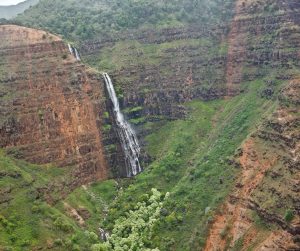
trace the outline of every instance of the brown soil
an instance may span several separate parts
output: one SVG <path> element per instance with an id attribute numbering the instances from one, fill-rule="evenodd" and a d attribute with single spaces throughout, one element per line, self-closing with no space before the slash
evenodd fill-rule
<path id="1" fill-rule="evenodd" d="M 85 222 L 81 215 L 77 212 L 77 210 L 71 207 L 68 203 L 64 202 L 64 207 L 67 212 L 69 216 L 76 220 L 77 223 L 81 226 L 85 226 Z"/>
<path id="2" fill-rule="evenodd" d="M 226 67 L 226 85 L 227 95 L 225 98 L 238 94 L 238 84 L 242 82 L 242 77 L 243 63 L 245 56 L 245 52 L 246 34 L 242 31 L 238 21 L 243 9 L 243 4 L 245 1 L 238 0 L 240 1 L 236 1 L 235 10 L 235 16 L 231 23 L 230 28 L 230 32 L 228 36 L 228 51 Z"/>
<path id="3" fill-rule="evenodd" d="M 262 160 L 261 156 L 255 151 L 255 141 L 250 137 L 244 144 L 242 150 L 243 153 L 239 160 L 242 168 L 242 173 L 234 191 L 228 200 L 223 206 L 221 210 L 222 213 L 216 217 L 214 222 L 212 225 L 206 245 L 204 250 L 209 251 L 225 250 L 227 246 L 232 246 L 236 241 L 247 233 L 247 235 L 244 241 L 244 246 L 252 242 L 256 235 L 255 229 L 250 231 L 250 229 L 253 223 L 249 215 L 247 201 L 251 198 L 251 194 L 262 180 L 266 171 L 276 162 L 276 158 L 266 159 Z M 232 238 L 228 238 L 229 235 Z"/>

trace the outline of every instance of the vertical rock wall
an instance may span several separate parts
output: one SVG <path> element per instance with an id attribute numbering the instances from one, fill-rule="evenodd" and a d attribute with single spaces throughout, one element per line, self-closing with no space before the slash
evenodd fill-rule
<path id="1" fill-rule="evenodd" d="M 82 184 L 94 180 L 105 179 L 109 175 L 102 140 L 102 114 L 105 109 L 105 100 L 102 79 L 89 69 L 81 64 L 69 53 L 68 48 L 59 38 L 42 31 L 16 26 L 0 26 L 0 146 L 17 157 L 25 158 L 29 162 L 40 164 L 46 164 L 50 163 L 59 166 L 72 168 L 74 179 L 74 184 Z"/>

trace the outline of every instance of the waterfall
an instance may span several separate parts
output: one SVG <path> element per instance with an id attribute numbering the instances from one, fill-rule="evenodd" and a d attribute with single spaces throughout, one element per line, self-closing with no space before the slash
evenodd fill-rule
<path id="1" fill-rule="evenodd" d="M 113 110 L 117 128 L 117 132 L 121 142 L 122 149 L 125 155 L 126 161 L 126 169 L 127 177 L 131 177 L 136 175 L 142 171 L 142 169 L 140 165 L 139 160 L 140 149 L 138 141 L 134 131 L 129 124 L 125 119 L 120 109 L 118 98 L 117 98 L 113 84 L 108 74 L 103 72 L 103 75 L 106 85 L 109 96 L 113 104 Z"/>
<path id="2" fill-rule="evenodd" d="M 70 44 L 68 44 L 68 47 L 71 54 L 73 55 L 73 50 Z"/>
<path id="3" fill-rule="evenodd" d="M 79 55 L 78 50 L 75 48 L 74 47 L 75 55 L 76 59 L 79 61 L 81 61 L 81 59 Z"/>
<path id="4" fill-rule="evenodd" d="M 70 52 L 70 54 L 71 54 L 78 60 L 76 61 L 81 61 L 81 59 L 77 49 L 74 47 L 73 47 L 69 44 L 68 43 L 68 48 Z"/>
<path id="5" fill-rule="evenodd" d="M 104 230 L 105 229 L 100 228 L 99 229 L 101 240 L 106 241 L 108 240 L 110 236 L 109 233 Z"/>

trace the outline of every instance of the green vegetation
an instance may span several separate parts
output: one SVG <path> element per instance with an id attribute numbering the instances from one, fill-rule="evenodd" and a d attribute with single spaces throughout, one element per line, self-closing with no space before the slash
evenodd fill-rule
<path id="1" fill-rule="evenodd" d="M 18 16 L 15 20 L 25 25 L 42 28 L 75 40 L 80 39 L 89 39 L 97 37 L 101 35 L 111 35 L 122 30 L 151 27 L 168 27 L 177 26 L 185 24 L 202 24 L 202 25 L 214 23 L 219 24 L 230 19 L 233 1 L 231 0 L 217 0 L 213 1 L 207 0 L 192 1 L 188 0 L 172 0 L 166 1 L 154 0 L 150 1 L 142 0 L 97 0 L 85 0 L 81 1 L 73 0 L 41 0 L 37 5 L 29 9 L 23 14 Z"/>
<path id="2" fill-rule="evenodd" d="M 136 107 L 128 108 L 122 111 L 128 114 L 135 113 L 139 112 L 143 110 L 143 107 L 139 106 Z"/>
<path id="3" fill-rule="evenodd" d="M 151 248 L 158 247 L 161 251 L 170 249 L 174 247 L 179 250 L 196 250 L 204 244 L 207 228 L 212 215 L 229 191 L 238 171 L 228 161 L 245 138 L 258 124 L 261 117 L 270 114 L 274 107 L 275 101 L 262 98 L 259 94 L 265 87 L 264 80 L 250 82 L 244 85 L 250 87 L 245 94 L 228 100 L 220 100 L 208 102 L 196 101 L 186 104 L 191 114 L 184 120 L 170 121 L 147 138 L 148 146 L 148 151 L 155 160 L 146 170 L 132 181 L 126 180 L 121 181 L 124 191 L 110 204 L 108 217 L 103 223 L 106 229 L 111 231 L 114 227 L 114 222 L 124 216 L 128 210 L 132 210 L 143 197 L 143 193 L 149 193 L 152 187 L 156 187 L 163 193 L 170 191 L 170 197 L 166 202 L 162 210 L 163 217 L 155 224 L 151 241 Z"/>
<path id="4" fill-rule="evenodd" d="M 35 248 L 49 248 L 53 250 L 88 250 L 92 244 L 96 243 L 95 235 L 98 231 L 98 224 L 103 217 L 103 210 L 106 209 L 106 201 L 112 201 L 116 190 L 114 181 L 108 181 L 83 188 L 79 188 L 72 193 L 65 199 L 53 206 L 45 201 L 44 194 L 48 198 L 62 198 L 62 193 L 67 192 L 59 189 L 47 190 L 50 185 L 62 183 L 70 174 L 64 169 L 59 169 L 52 166 L 40 166 L 29 164 L 23 161 L 13 159 L 5 155 L 3 151 L 0 151 L 0 241 L 0 248 L 4 250 L 32 250 Z M 89 217 L 86 221 L 86 228 L 82 228 L 77 221 L 70 213 L 70 208 L 75 208 L 78 212 L 85 211 Z"/>
<path id="5" fill-rule="evenodd" d="M 129 122 L 134 125 L 138 125 L 142 124 L 146 122 L 146 118 L 144 117 L 140 117 L 142 118 L 138 118 L 130 119 Z"/>
<path id="6" fill-rule="evenodd" d="M 206 102 L 196 101 L 185 104 L 190 114 L 186 119 L 168 122 L 147 137 L 148 152 L 155 161 L 137 178 L 120 180 L 118 184 L 113 180 L 80 187 L 62 199 L 61 188 L 47 191 L 48 198 L 54 198 L 59 202 L 53 206 L 45 201 L 39 192 L 50 184 L 58 185 L 71 175 L 64 169 L 58 169 L 52 166 L 36 166 L 8 157 L 2 152 L 0 156 L 1 175 L 0 182 L 1 199 L 8 201 L 1 204 L 0 211 L 0 245 L 4 247 L 13 247 L 17 250 L 31 250 L 31 248 L 48 246 L 55 250 L 67 249 L 72 250 L 110 250 L 110 245 L 120 245 L 121 250 L 132 245 L 141 245 L 149 249 L 169 250 L 175 247 L 179 250 L 197 250 L 203 245 L 209 224 L 220 203 L 229 192 L 238 171 L 228 161 L 250 132 L 258 125 L 260 118 L 270 114 L 275 104 L 274 100 L 264 98 L 260 94 L 266 87 L 265 81 L 261 80 L 244 84 L 250 88 L 243 94 L 231 99 Z M 107 243 L 100 243 L 97 235 L 99 226 L 113 234 Z M 169 198 L 161 204 L 163 197 L 158 195 L 170 192 Z M 81 215 L 85 228 L 76 217 L 74 211 Z M 141 221 L 142 230 L 134 226 Z M 227 229 L 219 233 L 226 238 Z M 285 220 L 291 220 L 288 212 Z M 155 186 L 160 192 L 151 190 Z M 125 225 L 133 228 L 124 228 Z"/>
<path id="7" fill-rule="evenodd" d="M 253 210 L 252 217 L 253 221 L 254 219 L 255 227 L 258 229 L 262 230 L 266 230 L 270 229 L 271 226 L 261 217 L 254 211 Z"/>
<path id="8" fill-rule="evenodd" d="M 294 218 L 294 212 L 293 211 L 289 209 L 290 210 L 287 210 L 284 216 L 284 218 L 289 224 Z"/>
<path id="9" fill-rule="evenodd" d="M 112 233 L 105 244 L 97 244 L 93 245 L 92 250 L 101 250 L 101 248 L 105 250 L 127 251 L 128 250 L 158 250 L 151 248 L 151 241 L 154 227 L 156 222 L 159 221 L 162 207 L 164 200 L 168 198 L 168 193 L 164 196 L 156 189 L 151 189 L 152 195 L 144 194 L 142 201 L 138 202 L 133 210 L 128 211 L 125 217 L 122 217 L 116 220 Z"/>
<path id="10" fill-rule="evenodd" d="M 242 250 L 243 246 L 244 238 L 242 237 L 240 237 L 235 243 L 232 249 L 232 251 L 238 251 Z"/>

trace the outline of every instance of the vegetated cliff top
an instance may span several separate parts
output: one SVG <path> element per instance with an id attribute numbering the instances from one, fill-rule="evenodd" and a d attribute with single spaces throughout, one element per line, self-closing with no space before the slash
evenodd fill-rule
<path id="1" fill-rule="evenodd" d="M 16 18 L 15 21 L 22 23 L 22 24 L 37 27 L 42 27 L 50 31 L 64 35 L 68 37 L 79 39 L 89 39 L 94 38 L 100 35 L 107 35 L 118 32 L 122 30 L 152 27 L 168 27 L 184 25 L 189 23 L 200 24 L 221 23 L 230 20 L 233 8 L 233 0 L 202 0 L 198 1 L 184 0 L 174 0 L 164 1 L 154 0 L 150 1 L 142 0 L 137 1 L 131 0 L 85 0 L 81 1 L 73 0 L 67 0 L 63 1 L 57 0 L 41 0 L 38 4 Z"/>
<path id="2" fill-rule="evenodd" d="M 26 0 L 28 1 L 24 1 L 16 5 L 6 6 L 1 6 L 1 1 L 0 4 L 0 19 L 3 18 L 8 19 L 16 17 L 16 16 L 32 6 L 33 6 L 39 2 L 39 0 Z"/>

